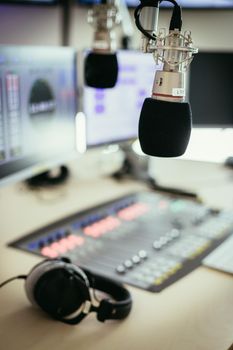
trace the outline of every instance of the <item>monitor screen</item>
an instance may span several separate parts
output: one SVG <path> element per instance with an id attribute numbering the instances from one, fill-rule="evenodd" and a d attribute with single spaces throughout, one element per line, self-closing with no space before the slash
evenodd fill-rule
<path id="1" fill-rule="evenodd" d="M 14 180 L 20 180 L 34 175 L 61 163 L 66 159 L 76 154 L 75 130 L 76 100 L 76 52 L 69 48 L 26 47 L 0 46 L 0 184 Z"/>
<path id="2" fill-rule="evenodd" d="M 177 0 L 178 4 L 183 8 L 187 8 L 193 9 L 197 8 L 198 9 L 233 9 L 233 0 Z M 95 4 L 100 3 L 100 0 L 75 0 L 79 3 L 84 4 Z M 126 0 L 127 5 L 130 7 L 135 7 L 139 5 L 141 1 L 137 0 Z M 166 1 L 165 1 L 161 3 L 160 8 L 173 6 L 172 4 Z"/>
<path id="3" fill-rule="evenodd" d="M 194 58 L 190 66 L 189 87 L 189 98 L 192 108 L 193 122 L 194 126 L 229 127 L 233 127 L 233 102 L 232 93 L 233 71 L 232 67 L 233 59 L 233 52 L 199 52 Z"/>
<path id="4" fill-rule="evenodd" d="M 138 134 L 138 123 L 142 105 L 145 98 L 151 96 L 153 82 L 156 69 L 161 68 L 161 64 L 156 67 L 152 54 L 145 54 L 139 51 L 123 50 L 117 53 L 119 68 L 118 78 L 116 86 L 111 89 L 96 89 L 85 86 L 83 98 L 83 110 L 86 117 L 87 147 L 119 142 L 137 138 Z"/>

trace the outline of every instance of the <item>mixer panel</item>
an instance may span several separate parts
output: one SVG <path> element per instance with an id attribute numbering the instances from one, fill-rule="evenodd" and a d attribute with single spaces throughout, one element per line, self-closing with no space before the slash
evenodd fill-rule
<path id="1" fill-rule="evenodd" d="M 233 217 L 231 212 L 217 212 L 195 201 L 162 195 L 152 192 L 137 192 L 76 214 L 32 233 L 10 244 L 14 247 L 49 258 L 54 258 L 65 256 L 71 258 L 74 263 L 98 274 L 113 278 L 121 282 L 154 292 L 158 292 L 176 281 L 200 265 L 203 258 L 208 254 L 233 232 Z"/>

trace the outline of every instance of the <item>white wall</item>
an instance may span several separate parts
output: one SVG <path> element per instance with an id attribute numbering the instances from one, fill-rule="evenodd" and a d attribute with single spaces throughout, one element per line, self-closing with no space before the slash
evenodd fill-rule
<path id="1" fill-rule="evenodd" d="M 183 30 L 192 30 L 192 35 L 195 45 L 201 49 L 226 50 L 233 50 L 233 11 L 206 11 L 183 10 Z M 73 17 L 71 35 L 71 44 L 76 47 L 79 48 L 87 47 L 91 40 L 91 33 L 90 26 L 86 22 L 86 9 L 79 8 L 75 7 L 73 11 Z M 159 27 L 164 28 L 168 28 L 171 15 L 171 11 L 165 10 L 160 10 Z M 140 44 L 140 34 L 133 23 L 135 29 L 135 33 L 133 39 L 133 46 L 137 48 Z M 118 29 L 118 33 L 120 34 L 120 29 Z M 133 11 L 132 13 L 132 21 L 133 19 Z"/>
<path id="2" fill-rule="evenodd" d="M 51 7 L 46 7 L 12 6 L 0 5 L 0 44 L 53 45 L 57 45 L 61 44 L 61 12 L 59 6 Z M 227 50 L 233 50 L 233 10 L 217 11 L 201 11 L 183 10 L 183 29 L 191 29 L 195 45 L 202 49 Z M 70 44 L 79 49 L 86 48 L 91 44 L 92 36 L 92 28 L 86 23 L 87 11 L 87 7 L 82 7 L 74 6 L 72 10 L 71 37 Z M 168 27 L 171 11 L 161 10 L 159 27 Z M 135 32 L 133 40 L 133 46 L 138 47 L 140 43 L 140 34 L 135 27 Z M 119 27 L 118 36 L 122 33 Z"/>
<path id="3" fill-rule="evenodd" d="M 0 44 L 19 45 L 60 45 L 61 41 L 60 15 L 60 11 L 59 7 L 21 6 L 0 5 Z"/>

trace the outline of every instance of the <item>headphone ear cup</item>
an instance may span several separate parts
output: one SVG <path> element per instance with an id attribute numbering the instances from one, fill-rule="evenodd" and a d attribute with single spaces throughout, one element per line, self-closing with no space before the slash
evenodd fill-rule
<path id="1" fill-rule="evenodd" d="M 36 302 L 42 309 L 53 317 L 60 319 L 69 315 L 75 312 L 81 307 L 85 300 L 89 299 L 89 292 L 87 287 L 82 279 L 77 275 L 67 269 L 62 268 L 58 268 L 46 272 L 40 277 L 35 285 L 34 290 L 34 298 Z"/>

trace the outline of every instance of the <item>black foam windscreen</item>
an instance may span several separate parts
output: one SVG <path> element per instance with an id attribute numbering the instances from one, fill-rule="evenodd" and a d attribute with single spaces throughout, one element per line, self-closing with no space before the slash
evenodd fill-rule
<path id="1" fill-rule="evenodd" d="M 84 76 L 86 85 L 95 88 L 110 88 L 114 87 L 117 81 L 118 73 L 118 64 L 117 57 L 116 53 L 110 54 L 100 54 L 92 52 L 86 56 L 84 66 Z"/>
<path id="2" fill-rule="evenodd" d="M 152 156 L 163 157 L 177 157 L 183 155 L 186 149 L 190 138 L 192 123 L 192 117 L 190 105 L 188 102 L 171 102 L 158 100 L 151 98 L 146 98 L 141 111 L 139 122 L 139 139 L 141 147 L 144 153 Z"/>

